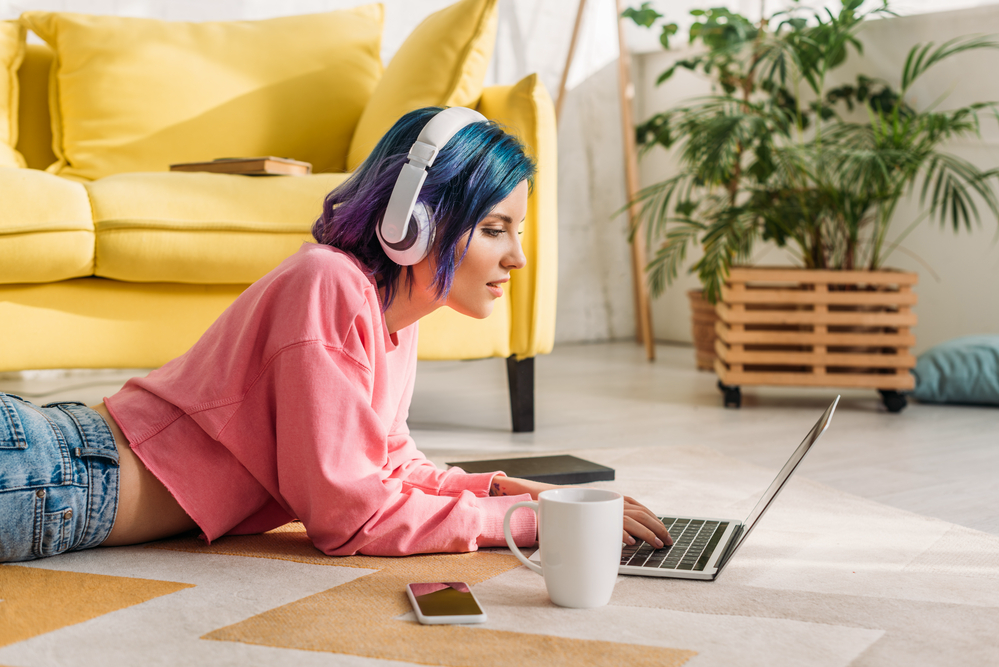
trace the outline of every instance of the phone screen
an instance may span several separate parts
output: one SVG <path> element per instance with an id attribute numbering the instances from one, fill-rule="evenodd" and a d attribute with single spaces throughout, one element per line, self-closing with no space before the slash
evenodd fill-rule
<path id="1" fill-rule="evenodd" d="M 419 608 L 420 613 L 427 617 L 442 616 L 481 616 L 483 612 L 467 585 L 461 582 L 449 582 L 445 583 L 416 583 L 408 584 L 414 599 Z"/>

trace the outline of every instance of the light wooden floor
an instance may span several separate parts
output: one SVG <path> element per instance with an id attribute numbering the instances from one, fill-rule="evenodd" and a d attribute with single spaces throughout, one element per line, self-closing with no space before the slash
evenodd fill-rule
<path id="1" fill-rule="evenodd" d="M 655 363 L 646 362 L 641 348 L 629 342 L 561 346 L 536 361 L 537 432 L 530 434 L 511 434 L 504 361 L 497 359 L 462 362 L 421 362 L 410 417 L 412 434 L 423 451 L 438 465 L 452 459 L 596 448 L 700 443 L 725 454 L 777 471 L 838 390 L 743 387 L 742 409 L 723 409 L 714 374 L 696 371 L 690 347 L 659 345 Z M 795 473 L 881 503 L 999 535 L 999 409 L 911 404 L 900 414 L 886 414 L 875 391 L 846 390 L 830 428 Z M 40 404 L 57 400 L 79 400 L 91 405 L 115 391 L 134 371 L 104 371 L 20 378 L 0 375 L 0 390 L 21 394 Z"/>

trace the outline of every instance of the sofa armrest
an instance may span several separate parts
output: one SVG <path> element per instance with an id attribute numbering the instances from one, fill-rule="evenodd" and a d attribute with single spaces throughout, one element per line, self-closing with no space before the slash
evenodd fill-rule
<path id="1" fill-rule="evenodd" d="M 553 102 L 535 73 L 512 86 L 492 86 L 484 89 L 478 108 L 483 115 L 502 124 L 526 145 L 537 161 L 537 175 L 529 201 L 522 242 L 528 261 L 525 267 L 511 274 L 510 291 L 510 351 L 520 359 L 550 352 L 554 343 L 557 287 L 557 236 L 558 228 L 557 205 L 557 134 Z"/>

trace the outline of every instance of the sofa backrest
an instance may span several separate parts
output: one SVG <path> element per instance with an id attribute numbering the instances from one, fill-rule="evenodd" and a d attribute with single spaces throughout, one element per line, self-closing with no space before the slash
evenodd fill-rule
<path id="1" fill-rule="evenodd" d="M 347 170 L 353 170 L 393 121 L 407 111 L 428 105 L 476 107 L 496 36 L 497 0 L 461 0 L 431 15 L 414 31 L 402 46 L 373 92 L 372 103 L 366 106 L 351 142 Z M 51 166 L 55 173 L 84 178 L 92 178 L 137 168 L 144 171 L 166 169 L 161 158 L 152 165 L 135 165 L 132 169 L 100 163 L 78 168 L 66 154 L 76 151 L 92 162 L 94 150 L 78 147 L 82 129 L 90 127 L 89 118 L 81 125 L 78 109 L 69 101 L 60 101 L 59 110 L 70 104 L 69 118 L 52 119 L 49 77 L 58 54 L 49 45 L 30 43 L 18 73 L 20 89 L 18 149 L 30 168 L 45 169 Z M 50 32 L 46 39 L 63 41 L 59 49 L 72 56 L 75 49 L 88 48 L 86 40 L 66 38 L 52 25 L 53 21 L 82 23 L 86 29 L 99 28 L 114 17 L 84 17 L 80 15 L 62 15 L 30 11 L 21 20 L 31 27 L 33 23 Z M 117 137 L 97 136 L 89 139 L 90 144 L 121 151 Z M 70 137 L 58 136 L 59 146 L 54 146 L 53 121 L 64 134 L 67 122 L 73 124 Z M 98 125 L 106 131 L 129 121 L 130 114 L 112 123 L 105 116 Z M 115 105 L 104 105 L 104 112 L 115 113 Z M 433 76 L 420 76 L 433 71 Z M 149 154 L 144 148 L 139 155 Z M 103 147 L 97 154 L 106 153 Z"/>
<path id="2" fill-rule="evenodd" d="M 25 159 L 28 167 L 43 170 L 56 161 L 52 146 L 52 135 L 48 96 L 48 79 L 54 53 L 47 45 L 29 43 L 18 73 L 19 85 L 19 136 L 16 148 Z"/>
<path id="3" fill-rule="evenodd" d="M 354 127 L 381 75 L 380 49 L 383 15 L 381 5 L 371 4 L 348 9 L 251 21 L 179 22 L 142 18 L 33 11 L 22 13 L 20 23 L 47 42 L 56 56 L 51 74 L 50 105 L 56 162 L 53 173 L 87 180 L 127 172 L 166 171 L 171 163 L 202 161 L 222 157 L 273 155 L 309 161 L 316 172 L 343 172 Z"/>

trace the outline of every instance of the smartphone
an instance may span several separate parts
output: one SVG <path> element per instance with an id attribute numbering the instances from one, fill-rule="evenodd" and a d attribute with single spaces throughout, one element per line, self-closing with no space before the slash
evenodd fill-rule
<path id="1" fill-rule="evenodd" d="M 445 583 L 411 583 L 405 588 L 418 620 L 422 624 L 461 624 L 486 622 L 487 617 L 467 584 L 460 582 L 449 582 Z"/>

